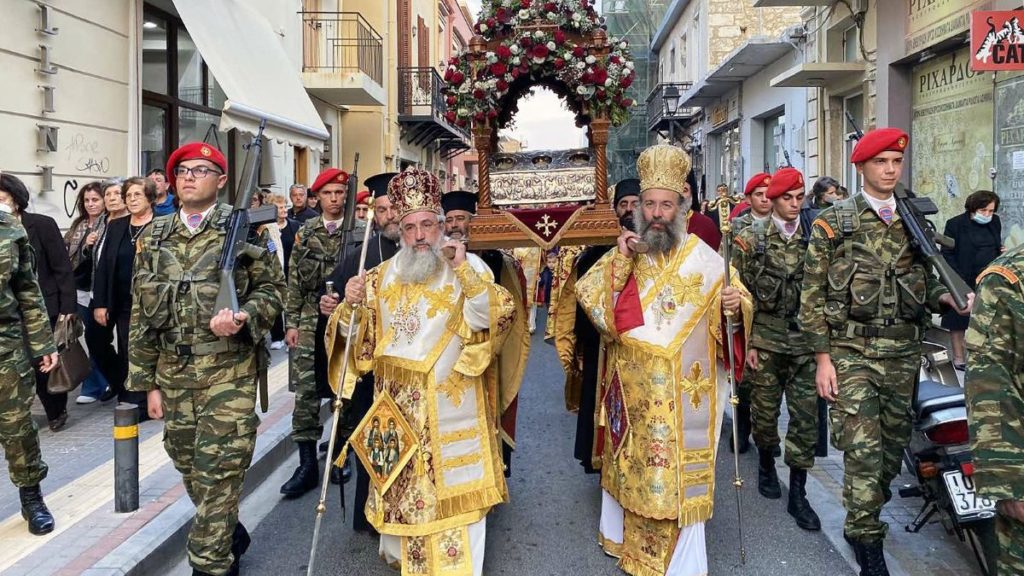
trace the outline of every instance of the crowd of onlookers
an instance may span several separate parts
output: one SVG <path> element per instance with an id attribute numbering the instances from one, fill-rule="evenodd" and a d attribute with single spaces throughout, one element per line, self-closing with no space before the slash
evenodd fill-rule
<path id="1" fill-rule="evenodd" d="M 0 209 L 18 219 L 26 230 L 35 255 L 38 279 L 52 327 L 65 318 L 73 315 L 81 324 L 92 370 L 78 389 L 75 402 L 82 405 L 104 403 L 114 400 L 139 404 L 140 419 L 147 419 L 146 394 L 127 392 L 125 385 L 128 374 L 128 334 L 131 310 L 131 291 L 136 243 L 153 218 L 173 213 L 178 210 L 164 170 L 154 169 L 145 176 L 89 182 L 78 191 L 73 220 L 64 235 L 52 217 L 29 212 L 30 194 L 23 182 L 14 175 L 0 173 Z M 274 203 L 278 208 L 278 222 L 264 226 L 271 241 L 282 249 L 276 250 L 285 273 L 296 233 L 303 221 L 318 215 L 315 196 L 309 195 L 305 186 L 296 183 L 289 191 L 291 206 L 283 195 L 264 189 L 253 200 L 254 206 Z M 53 394 L 48 389 L 49 375 L 36 371 L 36 391 L 52 431 L 59 431 L 67 425 L 69 393 Z M 283 349 L 284 331 L 283 318 L 279 318 L 271 333 L 272 349 Z"/>

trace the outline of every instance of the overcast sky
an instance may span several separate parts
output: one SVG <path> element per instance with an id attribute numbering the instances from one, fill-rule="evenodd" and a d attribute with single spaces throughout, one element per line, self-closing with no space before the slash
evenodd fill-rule
<path id="1" fill-rule="evenodd" d="M 546 89 L 536 89 L 534 95 L 525 97 L 519 102 L 519 111 L 514 119 L 514 130 L 501 131 L 500 135 L 505 135 L 523 141 L 527 150 L 536 150 L 543 149 L 552 150 L 582 147 L 586 147 L 587 143 L 584 130 L 576 127 L 574 117 L 557 95 Z M 474 18 L 478 15 L 480 8 L 480 0 L 465 0 Z"/>

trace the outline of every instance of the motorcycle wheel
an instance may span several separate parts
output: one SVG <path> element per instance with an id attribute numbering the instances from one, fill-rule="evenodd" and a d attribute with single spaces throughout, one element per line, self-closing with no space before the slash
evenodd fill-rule
<path id="1" fill-rule="evenodd" d="M 964 532 L 982 572 L 983 576 L 998 576 L 998 567 L 997 562 L 999 555 L 999 548 L 995 530 L 995 518 L 989 518 L 972 523 L 964 528 Z"/>

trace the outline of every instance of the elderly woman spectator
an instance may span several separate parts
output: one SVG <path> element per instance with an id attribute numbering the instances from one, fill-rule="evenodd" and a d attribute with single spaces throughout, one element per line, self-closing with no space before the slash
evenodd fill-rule
<path id="1" fill-rule="evenodd" d="M 77 310 L 87 333 L 93 330 L 94 321 L 89 310 L 92 292 L 94 261 L 94 251 L 106 226 L 106 211 L 100 181 L 94 181 L 83 186 L 79 192 L 76 202 L 76 215 L 63 239 L 70 258 L 75 280 Z M 97 401 L 108 388 L 108 383 L 93 359 L 92 370 L 88 377 L 83 381 L 81 391 L 76 401 L 77 404 L 89 404 Z"/>
<path id="2" fill-rule="evenodd" d="M 277 219 L 275 223 L 268 224 L 263 227 L 267 232 L 271 240 L 277 248 L 276 253 L 286 277 L 288 273 L 288 265 L 294 244 L 296 234 L 301 226 L 300 222 L 289 217 L 290 216 L 285 197 L 278 194 L 271 194 L 267 199 L 268 203 L 274 204 L 277 208 Z M 282 349 L 284 345 L 284 337 L 285 333 L 283 319 L 283 315 L 279 315 L 271 329 L 271 349 Z"/>
<path id="3" fill-rule="evenodd" d="M 56 221 L 48 216 L 26 212 L 30 198 L 28 190 L 22 181 L 13 175 L 5 173 L 0 176 L 0 203 L 4 204 L 15 217 L 19 218 L 26 231 L 36 259 L 37 274 L 52 329 L 60 317 L 76 314 L 77 310 L 74 277 L 70 260 L 66 250 Z M 36 392 L 42 403 L 51 431 L 58 431 L 67 424 L 67 393 L 50 394 L 46 387 L 50 376 L 36 369 Z"/>
<path id="4" fill-rule="evenodd" d="M 147 418 L 146 395 L 142 393 L 129 393 L 125 389 L 128 367 L 128 337 L 131 308 L 131 291 L 136 247 L 146 227 L 154 217 L 153 208 L 156 197 L 156 186 L 152 180 L 140 177 L 126 179 L 122 188 L 122 196 L 130 216 L 109 223 L 105 242 L 99 258 L 94 285 L 93 304 L 93 317 L 98 325 L 115 327 L 117 340 L 117 361 L 115 373 L 106 375 L 119 400 L 138 404 L 140 408 L 140 418 Z"/>
<path id="5" fill-rule="evenodd" d="M 1000 199 L 993 191 L 981 190 L 970 194 L 965 201 L 965 212 L 950 219 L 946 222 L 944 234 L 955 241 L 954 249 L 942 248 L 943 255 L 950 265 L 973 290 L 977 288 L 976 279 L 983 269 L 1004 250 L 1001 237 L 1001 221 L 996 213 L 999 207 Z M 942 327 L 950 330 L 953 353 L 953 363 L 956 368 L 962 370 L 966 369 L 965 334 L 970 317 L 947 313 L 942 317 Z"/>
<path id="6" fill-rule="evenodd" d="M 85 324 L 85 337 L 91 358 L 108 384 L 107 388 L 99 398 L 100 402 L 106 402 L 117 395 L 117 391 L 109 386 L 118 370 L 118 359 L 113 345 L 114 339 L 113 325 L 101 325 L 93 320 Z M 110 223 L 129 215 L 122 196 L 123 180 L 118 178 L 101 182 L 101 191 L 106 212 L 104 227 L 100 231 L 92 252 L 92 262 L 93 268 L 92 277 L 94 288 L 97 276 L 96 272 L 101 254 L 105 246 Z M 88 316 L 93 317 L 91 310 Z"/>

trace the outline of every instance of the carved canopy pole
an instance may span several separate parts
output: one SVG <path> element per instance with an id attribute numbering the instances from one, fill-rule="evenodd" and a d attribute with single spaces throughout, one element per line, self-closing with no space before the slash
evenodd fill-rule
<path id="1" fill-rule="evenodd" d="M 492 213 L 491 202 L 490 170 L 491 138 L 493 129 L 488 123 L 481 123 L 473 127 L 474 139 L 474 145 L 477 151 L 478 163 L 478 214 L 488 214 Z"/>
<path id="2" fill-rule="evenodd" d="M 610 120 L 603 118 L 592 118 L 590 128 L 590 143 L 595 152 L 595 205 L 607 208 L 608 202 L 607 188 L 608 184 L 607 177 L 608 173 L 607 166 L 607 145 L 609 140 Z"/>

